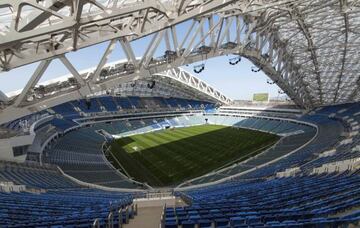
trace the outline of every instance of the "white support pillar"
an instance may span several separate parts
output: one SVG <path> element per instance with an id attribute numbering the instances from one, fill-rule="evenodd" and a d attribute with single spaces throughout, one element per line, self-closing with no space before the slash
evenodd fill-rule
<path id="1" fill-rule="evenodd" d="M 213 47 L 214 47 L 213 51 L 215 52 L 217 51 L 219 42 L 223 28 L 224 24 L 223 26 L 224 22 L 224 18 L 220 18 L 219 23 L 219 30 L 217 31 L 218 33 L 216 37 L 216 41 Z"/>
<path id="2" fill-rule="evenodd" d="M 8 100 L 8 96 L 7 98 L 6 94 L 4 94 L 0 89 L 0 101 L 7 102 Z"/>
<path id="3" fill-rule="evenodd" d="M 183 57 L 185 57 L 189 55 L 192 49 L 192 46 L 196 38 L 200 32 L 204 23 L 204 17 L 200 22 L 197 29 L 193 35 L 188 45 L 188 46 L 184 52 L 182 56 Z"/>
<path id="4" fill-rule="evenodd" d="M 198 48 L 201 45 L 199 44 L 205 45 L 205 41 L 209 36 L 213 36 L 214 32 L 216 29 L 220 24 L 221 23 L 217 23 L 217 24 L 209 28 L 208 32 L 200 37 L 200 39 L 196 45 L 194 45 L 192 49 Z M 210 44 L 211 47 L 213 47 L 213 44 Z"/>
<path id="5" fill-rule="evenodd" d="M 102 69 L 106 63 L 108 59 L 109 56 L 112 52 L 115 47 L 116 41 L 116 39 L 112 39 L 114 40 L 111 40 L 101 59 L 95 71 L 93 76 L 92 77 L 92 82 L 96 82 L 98 79 L 100 75 L 100 73 Z"/>
<path id="6" fill-rule="evenodd" d="M 197 21 L 193 20 L 191 25 L 188 29 L 185 36 L 180 44 L 179 49 L 180 50 L 182 49 L 186 41 L 190 35 L 190 34 L 194 27 L 196 22 Z"/>
<path id="7" fill-rule="evenodd" d="M 231 17 L 230 21 L 227 17 L 225 20 L 226 25 L 224 31 L 224 32 L 221 37 L 218 43 L 218 46 L 221 45 L 226 37 L 230 37 L 229 32 L 230 27 L 234 19 L 234 17 Z"/>
<path id="8" fill-rule="evenodd" d="M 240 45 L 241 43 L 241 27 L 240 16 L 236 16 L 236 36 L 237 44 Z"/>
<path id="9" fill-rule="evenodd" d="M 63 54 L 59 59 L 61 60 L 61 61 L 74 77 L 81 86 L 82 84 L 82 86 L 86 84 L 84 80 L 75 68 Z"/>
<path id="10" fill-rule="evenodd" d="M 24 88 L 21 93 L 17 98 L 14 104 L 15 106 L 19 106 L 26 96 L 31 89 L 35 86 L 42 76 L 48 67 L 52 59 L 48 59 L 40 62 L 39 66 L 38 66 L 28 82 Z"/>
<path id="11" fill-rule="evenodd" d="M 119 41 L 124 51 L 126 56 L 127 56 L 128 62 L 130 62 L 134 64 L 135 65 L 137 65 L 137 61 L 136 60 L 135 55 L 131 46 L 129 42 L 126 37 L 119 39 Z"/>
<path id="12" fill-rule="evenodd" d="M 269 49 L 268 53 L 270 61 L 273 57 L 274 51 L 274 37 L 275 36 L 271 35 L 269 41 L 269 46 L 268 50 Z"/>
<path id="13" fill-rule="evenodd" d="M 152 57 L 157 48 L 160 43 L 161 39 L 163 38 L 164 30 L 160 31 L 154 36 L 154 38 L 150 44 L 148 48 L 141 61 L 140 67 L 144 67 L 147 68 L 148 64 L 149 64 Z M 141 65 L 142 64 L 144 65 Z"/>
<path id="14" fill-rule="evenodd" d="M 257 22 L 256 24 L 256 21 L 253 22 L 249 24 L 248 25 L 248 30 L 245 36 L 245 41 L 244 46 L 248 45 L 247 44 L 252 42 L 251 39 L 251 35 L 253 31 L 253 30 L 256 26 Z"/>
<path id="15" fill-rule="evenodd" d="M 75 0 L 73 4 L 74 4 L 75 12 L 73 16 L 74 16 L 74 21 L 76 21 L 76 26 L 74 26 L 73 33 L 73 49 L 76 50 L 77 50 L 77 46 L 79 33 L 78 29 L 79 27 L 78 25 L 82 14 L 84 2 L 86 2 L 83 0 Z"/>
<path id="16" fill-rule="evenodd" d="M 173 45 L 177 53 L 178 55 L 179 53 L 178 38 L 177 39 L 176 28 L 177 27 L 173 26 L 171 28 L 172 39 L 173 41 Z"/>
<path id="17" fill-rule="evenodd" d="M 165 34 L 165 38 L 166 50 L 171 50 L 170 39 L 169 33 L 169 29 L 166 29 Z"/>
<path id="18" fill-rule="evenodd" d="M 201 45 L 204 46 L 205 46 L 205 39 L 204 26 L 201 26 L 200 35 L 201 33 Z"/>

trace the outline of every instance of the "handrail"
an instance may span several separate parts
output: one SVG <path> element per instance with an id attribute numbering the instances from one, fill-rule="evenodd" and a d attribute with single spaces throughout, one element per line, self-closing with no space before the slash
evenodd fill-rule
<path id="1" fill-rule="evenodd" d="M 135 206 L 133 202 L 131 205 L 131 209 L 130 218 L 133 219 L 135 215 Z"/>
<path id="2" fill-rule="evenodd" d="M 166 202 L 163 206 L 163 210 L 160 221 L 160 228 L 164 228 L 165 226 L 166 216 L 166 212 L 165 214 L 166 210 Z"/>
<path id="3" fill-rule="evenodd" d="M 44 117 L 37 120 L 31 125 L 29 131 L 31 135 L 34 135 L 35 133 L 35 128 L 39 125 L 44 123 L 47 122 L 51 121 L 54 117 L 53 115 L 46 115 L 48 116 L 44 116 Z"/>
<path id="4" fill-rule="evenodd" d="M 118 188 L 111 187 L 107 187 L 95 184 L 85 182 L 77 179 L 67 174 L 58 166 L 57 165 L 58 170 L 62 173 L 61 174 L 75 182 L 79 184 L 80 185 L 97 189 L 108 191 L 125 192 L 146 192 L 146 190 L 136 189 Z"/>
<path id="5" fill-rule="evenodd" d="M 113 212 L 111 212 L 108 214 L 107 221 L 107 226 L 105 227 L 110 228 L 114 228 L 114 217 Z"/>
<path id="6" fill-rule="evenodd" d="M 123 210 L 121 207 L 118 211 L 118 228 L 122 228 L 123 226 L 122 227 L 123 223 L 123 218 L 122 214 Z"/>
<path id="7" fill-rule="evenodd" d="M 51 142 L 59 136 L 59 134 L 60 133 L 56 132 L 55 133 L 51 135 L 51 136 L 47 138 L 45 142 L 44 141 L 42 146 L 41 146 L 39 158 L 40 164 L 43 165 L 43 160 L 42 162 L 43 158 L 42 160 L 43 154 L 45 149 L 50 143 Z"/>
<path id="8" fill-rule="evenodd" d="M 125 223 L 128 224 L 129 222 L 129 206 L 126 206 L 125 211 L 126 215 L 125 213 Z"/>
<path id="9" fill-rule="evenodd" d="M 95 219 L 92 225 L 92 228 L 100 228 L 100 223 L 99 219 Z"/>

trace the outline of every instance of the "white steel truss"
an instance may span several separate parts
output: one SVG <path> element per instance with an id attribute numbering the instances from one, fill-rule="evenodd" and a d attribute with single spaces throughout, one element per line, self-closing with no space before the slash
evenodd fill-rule
<path id="1" fill-rule="evenodd" d="M 323 105 L 356 101 L 360 100 L 359 52 L 358 48 L 360 35 L 360 2 L 355 0 L 166 0 L 30 0 L 11 0 L 0 4 L 0 61 L 1 70 L 7 70 L 37 61 L 43 61 L 33 78 L 40 74 L 47 61 L 60 57 L 65 66 L 74 74 L 74 80 L 69 85 L 69 90 L 87 91 L 92 92 L 111 87 L 126 77 L 136 79 L 172 69 L 182 65 L 205 60 L 212 57 L 230 54 L 246 57 L 262 70 L 297 104 L 308 109 Z M 85 75 L 79 75 L 64 55 L 69 52 L 109 40 L 109 44 L 95 72 Z M 105 69 L 104 65 L 116 42 L 119 42 L 128 60 L 114 69 Z M 131 43 L 149 35 L 153 38 L 139 59 L 135 58 Z M 22 100 L 28 94 L 19 96 L 16 105 L 27 105 Z M 185 32 L 178 27 L 186 25 Z M 164 47 L 162 54 L 158 51 Z M 29 92 L 27 88 L 24 93 Z"/>
<path id="2" fill-rule="evenodd" d="M 163 72 L 154 74 L 155 76 L 166 77 L 171 78 L 169 79 L 175 80 L 190 87 L 194 89 L 194 91 L 199 91 L 198 94 L 205 94 L 211 97 L 215 101 L 219 103 L 225 104 L 229 104 L 232 100 L 230 99 L 224 95 L 219 91 L 209 85 L 205 82 L 196 77 L 188 72 L 180 68 L 172 68 L 174 69 L 169 69 Z"/>
<path id="3" fill-rule="evenodd" d="M 106 95 L 110 94 L 124 96 L 147 96 L 178 97 L 212 102 L 218 104 L 228 104 L 232 101 L 227 97 L 203 81 L 182 69 L 178 68 L 170 69 L 165 72 L 139 77 L 135 79 L 131 76 L 123 76 L 111 86 L 102 85 L 91 88 L 89 84 L 82 84 L 82 82 L 86 82 L 86 78 L 90 81 L 97 70 L 89 70 L 80 75 L 64 56 L 60 56 L 60 60 L 69 68 L 71 75 L 66 75 L 48 82 L 35 86 L 49 65 L 51 61 L 47 60 L 42 61 L 37 68 L 28 83 L 20 94 L 14 97 L 7 107 L 0 111 L 0 124 L 8 122 L 29 114 L 40 111 L 73 100 L 102 95 Z M 119 71 L 119 63 L 108 64 L 103 70 L 113 73 Z"/>
<path id="4" fill-rule="evenodd" d="M 129 82 L 123 83 L 113 90 L 113 93 L 123 96 L 132 96 L 153 97 L 157 96 L 168 97 L 179 97 L 191 99 L 204 100 L 217 103 L 219 104 L 230 103 L 231 100 L 213 88 L 203 81 L 195 77 L 189 73 L 179 68 L 174 68 L 161 73 L 155 74 L 150 77 Z"/>

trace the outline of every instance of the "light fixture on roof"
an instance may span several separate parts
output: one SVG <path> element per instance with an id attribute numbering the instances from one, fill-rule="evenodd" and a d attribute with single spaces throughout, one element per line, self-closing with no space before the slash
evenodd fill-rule
<path id="1" fill-rule="evenodd" d="M 157 82 L 153 81 L 152 82 L 147 84 L 147 86 L 149 89 L 153 89 L 156 83 Z"/>
<path id="2" fill-rule="evenodd" d="M 263 68 L 258 68 L 254 66 L 252 66 L 251 69 L 251 71 L 256 73 L 261 71 L 262 69 Z"/>
<path id="3" fill-rule="evenodd" d="M 201 73 L 205 68 L 205 64 L 203 63 L 204 64 L 196 65 L 195 64 L 193 71 L 196 73 Z"/>
<path id="4" fill-rule="evenodd" d="M 267 84 L 273 85 L 274 83 L 275 85 L 275 82 L 268 79 L 267 80 Z"/>
<path id="5" fill-rule="evenodd" d="M 240 61 L 241 63 L 241 57 L 239 56 L 232 58 L 229 59 L 229 64 L 231 65 L 235 65 L 239 63 Z"/>
<path id="6" fill-rule="evenodd" d="M 266 59 L 266 60 L 270 58 L 269 54 L 267 53 L 263 54 L 261 56 Z"/>

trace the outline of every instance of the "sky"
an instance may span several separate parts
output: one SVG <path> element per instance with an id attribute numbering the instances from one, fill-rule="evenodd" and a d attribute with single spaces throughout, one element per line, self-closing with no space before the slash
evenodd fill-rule
<path id="1" fill-rule="evenodd" d="M 268 77 L 262 72 L 251 72 L 252 63 L 243 57 L 242 61 L 236 65 L 229 65 L 229 59 L 235 56 L 223 56 L 192 64 L 188 66 L 183 66 L 184 69 L 203 80 L 223 93 L 232 99 L 251 99 L 254 93 L 269 93 L 271 97 L 278 97 L 278 86 L 266 84 Z M 8 72 L 0 72 L 0 90 L 6 93 L 21 89 L 24 87 L 39 63 L 36 63 L 13 69 Z M 109 42 L 105 42 L 100 44 L 96 45 L 73 52 L 67 53 L 66 56 L 78 71 L 93 67 L 97 65 Z M 40 81 L 46 81 L 69 73 L 63 64 L 58 60 L 53 60 Z M 135 41 L 131 43 L 136 57 L 142 56 L 147 46 L 151 41 L 152 35 L 146 37 Z M 109 58 L 108 62 L 113 62 L 126 58 L 119 43 L 117 45 Z M 155 57 L 163 55 L 166 49 L 165 45 L 163 40 L 154 54 Z M 199 74 L 193 72 L 194 65 L 205 63 L 205 70 Z M 185 23 L 178 27 L 178 34 L 184 33 L 188 25 Z"/>

